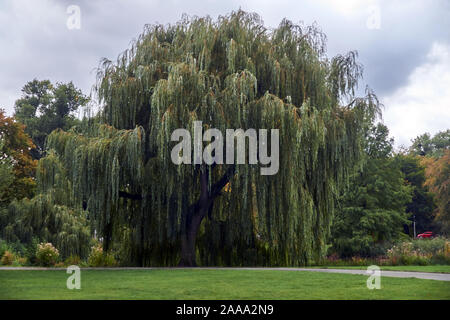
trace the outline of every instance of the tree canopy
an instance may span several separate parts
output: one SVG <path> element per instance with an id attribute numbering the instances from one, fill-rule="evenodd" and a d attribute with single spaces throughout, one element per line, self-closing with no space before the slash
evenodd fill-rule
<path id="1" fill-rule="evenodd" d="M 416 196 L 412 204 L 415 208 L 422 212 L 421 217 L 426 219 L 419 222 L 425 222 L 429 229 L 437 230 L 444 234 L 450 233 L 450 212 L 449 175 L 450 129 L 442 131 L 438 132 L 433 136 L 428 133 L 423 134 L 415 138 L 412 145 L 409 149 L 408 157 L 415 157 L 418 167 L 422 168 L 422 172 L 416 172 L 415 181 L 419 174 L 422 186 L 417 190 L 422 190 Z"/>
<path id="2" fill-rule="evenodd" d="M 46 138 L 52 161 L 42 158 L 39 165 L 42 175 L 39 179 L 42 190 L 65 188 L 67 197 L 56 201 L 68 208 L 85 209 L 92 229 L 102 240 L 105 251 L 115 246 L 125 247 L 123 259 L 129 264 L 144 265 L 301 265 L 320 259 L 325 253 L 337 194 L 345 185 L 364 151 L 362 136 L 379 112 L 378 100 L 370 89 L 363 98 L 355 97 L 355 89 L 363 73 L 355 51 L 328 59 L 325 48 L 325 36 L 317 26 L 301 26 L 284 19 L 275 30 L 267 30 L 258 15 L 239 11 L 216 19 L 185 16 L 175 25 L 147 25 L 144 31 L 116 61 L 103 60 L 98 70 L 96 90 L 101 108 L 99 117 L 88 121 L 88 127 L 54 131 Z M 204 129 L 279 129 L 280 145 L 279 173 L 272 176 L 260 175 L 260 165 L 237 164 L 174 165 L 171 161 L 171 133 L 177 128 L 187 128 L 192 134 L 195 121 L 202 121 Z M 60 164 L 63 175 L 54 170 L 55 162 Z"/>
<path id="3" fill-rule="evenodd" d="M 405 176 L 405 180 L 410 184 L 413 189 L 413 195 L 411 202 L 407 203 L 406 212 L 410 214 L 409 221 L 415 221 L 416 235 L 430 230 L 437 231 L 434 221 L 435 217 L 435 203 L 433 194 L 425 184 L 426 179 L 425 172 L 425 166 L 423 165 L 421 157 L 409 154 L 398 154 L 396 159 L 400 164 L 400 168 Z M 413 236 L 414 233 L 412 228 L 408 228 L 409 234 Z"/>
<path id="4" fill-rule="evenodd" d="M 12 161 L 6 157 L 2 157 L 0 160 L 0 208 L 8 203 L 8 190 L 12 183 L 14 178 L 13 171 Z M 5 143 L 5 139 L 0 137 L 0 150 L 3 150 Z"/>
<path id="5" fill-rule="evenodd" d="M 11 243 L 22 243 L 28 245 L 33 244 L 35 239 L 42 242 L 51 242 L 58 248 L 64 258 L 74 255 L 85 258 L 87 256 L 92 239 L 86 213 L 81 207 L 77 206 L 71 193 L 72 187 L 66 176 L 66 172 L 54 153 L 50 151 L 48 155 L 40 160 L 36 171 L 37 181 L 37 194 L 31 199 L 26 198 L 12 201 L 7 208 L 0 213 L 0 237 Z"/>
<path id="6" fill-rule="evenodd" d="M 425 158 L 421 161 L 426 167 L 425 172 L 426 180 L 425 185 L 429 187 L 430 191 L 434 193 L 436 201 L 435 220 L 439 225 L 442 232 L 446 234 L 450 234 L 450 149 L 446 149 L 441 157 L 437 158 Z"/>
<path id="7" fill-rule="evenodd" d="M 436 133 L 432 138 L 429 133 L 425 133 L 419 136 L 412 140 L 412 144 L 409 150 L 411 154 L 419 156 L 428 156 L 439 157 L 445 154 L 445 150 L 450 150 L 450 129 Z"/>
<path id="8" fill-rule="evenodd" d="M 406 205 L 411 202 L 412 188 L 405 182 L 400 163 L 397 158 L 393 156 L 393 140 L 388 137 L 389 131 L 385 125 L 379 123 L 370 128 L 367 133 L 365 148 L 366 154 L 364 165 L 352 178 L 351 187 L 345 192 L 340 200 L 340 204 L 337 210 L 336 217 L 332 232 L 332 245 L 331 252 L 336 253 L 342 257 L 361 256 L 374 256 L 382 254 L 387 246 L 393 242 L 407 236 L 403 232 L 404 225 L 408 225 L 408 215 L 405 211 Z"/>
<path id="9" fill-rule="evenodd" d="M 31 139 L 24 131 L 25 127 L 13 118 L 6 115 L 3 109 L 0 109 L 0 161 L 5 181 L 9 180 L 8 176 L 13 179 L 7 188 L 2 183 L 3 191 L 2 196 L 0 199 L 0 204 L 8 203 L 15 198 L 20 199 L 26 197 L 32 197 L 35 189 L 35 182 L 34 177 L 36 165 L 36 161 L 32 159 L 30 152 L 34 145 Z"/>
<path id="10" fill-rule="evenodd" d="M 74 113 L 79 107 L 87 104 L 89 100 L 80 90 L 76 88 L 72 82 L 66 83 L 58 83 L 54 86 L 49 80 L 40 80 L 35 79 L 26 83 L 22 89 L 22 97 L 15 102 L 15 118 L 26 126 L 25 131 L 32 139 L 35 147 L 32 151 L 32 155 L 34 159 L 38 159 L 42 157 L 44 152 L 46 137 L 54 130 L 59 128 L 66 130 L 79 123 Z"/>

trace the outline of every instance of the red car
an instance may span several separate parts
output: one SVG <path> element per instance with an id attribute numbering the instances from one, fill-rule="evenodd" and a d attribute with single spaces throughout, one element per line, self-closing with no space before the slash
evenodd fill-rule
<path id="1" fill-rule="evenodd" d="M 430 231 L 428 231 L 417 235 L 417 238 L 432 238 L 434 236 L 432 232 Z"/>

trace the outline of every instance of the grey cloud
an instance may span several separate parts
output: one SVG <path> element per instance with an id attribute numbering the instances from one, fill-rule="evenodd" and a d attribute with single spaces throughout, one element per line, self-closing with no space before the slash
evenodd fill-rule
<path id="1" fill-rule="evenodd" d="M 403 85 L 414 68 L 421 64 L 434 41 L 448 42 L 450 38 L 450 6 L 447 0 L 425 1 L 392 1 L 386 0 L 374 1 L 381 8 L 381 30 L 369 30 L 365 24 L 368 17 L 367 7 L 362 6 L 350 15 L 345 15 L 323 1 L 235 1 L 228 3 L 221 1 L 192 2 L 168 0 L 164 1 L 109 1 L 103 0 L 93 1 L 47 0 L 33 1 L 31 7 L 29 1 L 6 0 L 0 7 L 0 46 L 8 49 L 0 51 L 0 66 L 3 74 L 0 80 L 0 105 L 12 113 L 14 100 L 20 96 L 20 88 L 28 81 L 36 77 L 40 79 L 48 78 L 53 81 L 72 81 L 88 93 L 96 78 L 92 72 L 102 57 L 113 59 L 129 46 L 131 40 L 139 35 L 146 23 L 174 23 L 185 13 L 202 16 L 208 14 L 214 18 L 221 14 L 226 14 L 241 7 L 245 10 L 259 13 L 267 25 L 275 28 L 284 16 L 295 22 L 302 20 L 307 24 L 317 21 L 327 35 L 329 54 L 333 55 L 356 49 L 360 54 L 360 61 L 365 65 L 365 81 L 380 95 L 386 95 Z M 81 30 L 68 30 L 65 25 L 67 17 L 66 9 L 71 3 L 81 7 Z M 17 17 L 9 15 L 12 8 L 16 8 Z M 37 16 L 33 16 L 34 9 Z"/>

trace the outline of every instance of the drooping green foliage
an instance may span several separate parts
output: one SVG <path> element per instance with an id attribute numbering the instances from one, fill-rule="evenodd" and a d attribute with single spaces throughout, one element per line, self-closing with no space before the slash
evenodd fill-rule
<path id="1" fill-rule="evenodd" d="M 149 25 L 128 50 L 121 55 L 115 63 L 104 60 L 98 72 L 97 94 L 101 105 L 101 123 L 92 122 L 85 131 L 54 131 L 48 138 L 47 144 L 67 172 L 75 206 L 85 203 L 93 229 L 102 237 L 105 250 L 120 243 L 126 264 L 149 265 L 175 265 L 179 259 L 189 266 L 197 262 L 205 265 L 302 265 L 321 258 L 325 251 L 333 215 L 335 198 L 360 158 L 363 148 L 360 137 L 379 111 L 377 98 L 369 89 L 365 98 L 355 98 L 354 91 L 362 72 L 354 51 L 328 60 L 325 54 L 325 37 L 317 26 L 302 27 L 285 20 L 274 30 L 267 30 L 257 15 L 239 11 L 218 19 L 185 17 L 174 26 Z M 170 138 L 174 129 L 185 128 L 192 132 L 194 121 L 203 121 L 203 128 L 232 129 L 280 129 L 280 170 L 275 176 L 261 176 L 258 165 L 173 165 L 169 153 L 175 144 Z M 48 173 L 47 163 L 43 158 L 41 165 Z"/>
<path id="2" fill-rule="evenodd" d="M 37 176 L 39 189 L 37 195 L 31 199 L 26 198 L 13 201 L 8 208 L 0 213 L 0 237 L 11 243 L 22 243 L 28 245 L 36 239 L 42 242 L 49 242 L 56 246 L 63 256 L 77 255 L 81 257 L 87 257 L 91 236 L 85 213 L 74 201 L 71 184 L 67 178 L 64 170 L 55 154 L 51 152 L 47 157 L 40 160 L 37 170 Z"/>

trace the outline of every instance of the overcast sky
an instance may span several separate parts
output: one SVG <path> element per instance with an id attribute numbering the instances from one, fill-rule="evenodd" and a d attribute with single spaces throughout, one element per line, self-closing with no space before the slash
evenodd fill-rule
<path id="1" fill-rule="evenodd" d="M 119 1 L 95 0 L 0 0 L 0 106 L 11 115 L 14 110 L 14 101 L 20 97 L 22 86 L 33 78 L 64 82 L 72 81 L 87 94 L 96 79 L 93 70 L 103 56 L 112 60 L 128 47 L 132 39 L 137 37 L 145 24 L 164 23 L 175 23 L 183 13 L 200 16 L 209 15 L 214 18 L 240 8 L 244 10 L 258 13 L 268 27 L 276 27 L 284 17 L 296 22 L 302 21 L 306 24 L 317 22 L 327 36 L 328 55 L 331 56 L 351 50 L 358 50 L 360 62 L 364 65 L 364 83 L 373 88 L 385 106 L 383 120 L 396 140 L 396 145 L 410 145 L 411 139 L 425 132 L 433 133 L 450 128 L 450 0 L 338 0 L 316 0 L 192 1 L 166 0 L 162 1 L 126 0 Z M 70 10 L 70 5 L 76 5 L 80 10 L 80 23 L 78 28 L 75 11 Z"/>

